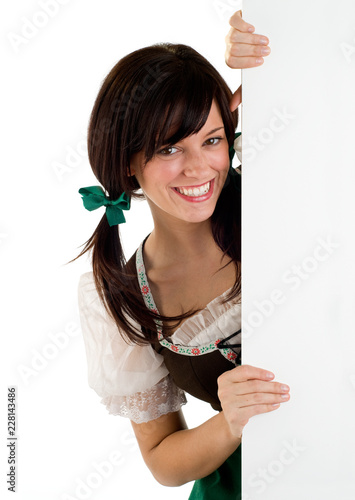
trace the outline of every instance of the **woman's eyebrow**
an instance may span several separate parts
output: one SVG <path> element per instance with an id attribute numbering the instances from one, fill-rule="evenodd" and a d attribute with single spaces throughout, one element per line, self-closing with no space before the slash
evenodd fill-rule
<path id="1" fill-rule="evenodd" d="M 219 130 L 224 128 L 224 126 L 220 126 L 220 127 L 214 129 L 207 133 L 205 137 L 214 133 L 218 131 Z"/>

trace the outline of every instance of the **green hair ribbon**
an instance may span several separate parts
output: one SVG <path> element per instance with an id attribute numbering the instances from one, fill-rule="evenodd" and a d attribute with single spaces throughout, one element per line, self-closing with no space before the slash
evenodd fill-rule
<path id="1" fill-rule="evenodd" d="M 105 194 L 103 190 L 100 186 L 91 186 L 78 189 L 81 195 L 85 209 L 92 211 L 102 206 L 106 206 L 106 215 L 109 225 L 112 226 L 126 222 L 123 212 L 123 210 L 130 210 L 130 198 L 125 192 L 120 195 L 118 199 L 114 200 L 110 200 Z"/>

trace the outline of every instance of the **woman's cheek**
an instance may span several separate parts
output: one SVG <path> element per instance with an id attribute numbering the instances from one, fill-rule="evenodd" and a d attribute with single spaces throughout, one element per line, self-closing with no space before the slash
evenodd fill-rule
<path id="1" fill-rule="evenodd" d="M 229 154 L 227 151 L 227 154 L 217 154 L 213 155 L 212 159 L 212 164 L 214 169 L 219 171 L 221 174 L 225 174 L 225 176 L 227 176 L 229 168 L 230 162 L 229 158 Z"/>
<path id="2" fill-rule="evenodd" d="M 181 156 L 173 159 L 162 160 L 156 165 L 155 172 L 155 178 L 159 181 L 163 180 L 168 183 L 172 181 L 182 173 L 183 169 L 183 162 Z"/>

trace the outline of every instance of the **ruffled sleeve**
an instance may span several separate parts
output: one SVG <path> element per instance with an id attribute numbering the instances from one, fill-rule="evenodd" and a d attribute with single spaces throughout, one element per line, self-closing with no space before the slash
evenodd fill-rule
<path id="1" fill-rule="evenodd" d="M 169 412 L 178 411 L 182 404 L 186 403 L 184 392 L 175 386 L 164 363 L 164 358 L 153 350 L 151 346 L 140 346 L 133 344 L 129 344 L 123 339 L 115 322 L 106 310 L 99 297 L 96 289 L 92 272 L 81 275 L 78 291 L 78 301 L 81 325 L 85 346 L 88 368 L 88 379 L 89 385 L 102 398 L 101 402 L 105 405 L 110 413 L 125 416 L 138 423 L 149 421 Z"/>

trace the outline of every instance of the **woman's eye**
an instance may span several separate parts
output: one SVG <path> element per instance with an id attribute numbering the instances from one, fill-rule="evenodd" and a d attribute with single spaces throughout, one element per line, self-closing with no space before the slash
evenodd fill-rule
<path id="1" fill-rule="evenodd" d="M 210 138 L 205 141 L 207 145 L 215 145 L 219 143 L 222 139 L 222 137 L 213 137 L 215 138 Z"/>
<path id="2" fill-rule="evenodd" d="M 157 153 L 163 156 L 170 156 L 175 153 L 177 152 L 177 148 L 170 146 L 171 147 L 167 147 L 162 149 Z"/>

